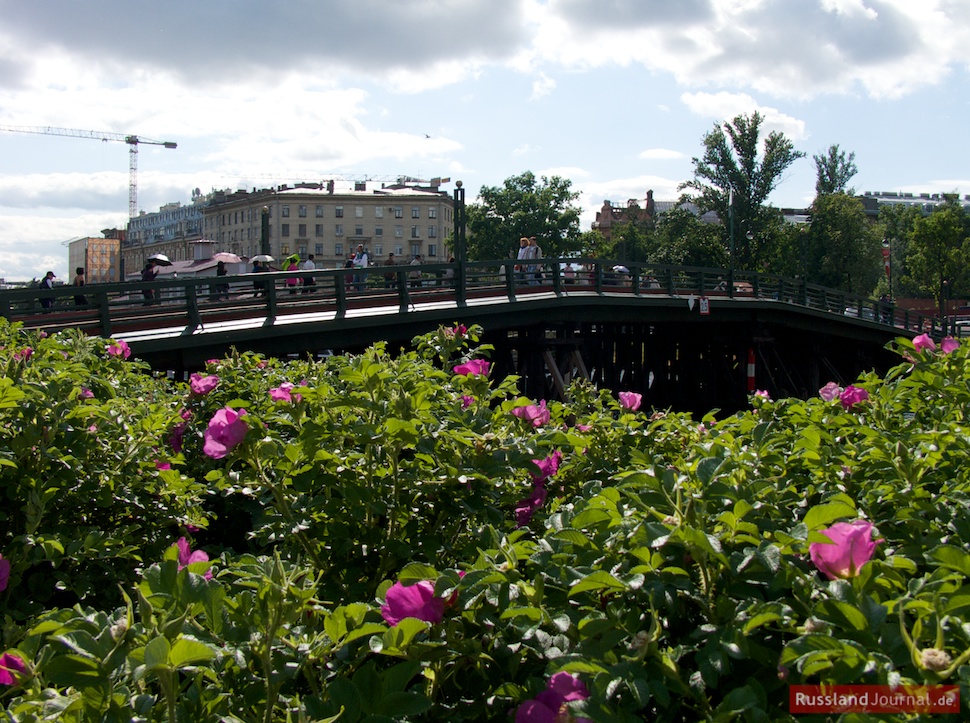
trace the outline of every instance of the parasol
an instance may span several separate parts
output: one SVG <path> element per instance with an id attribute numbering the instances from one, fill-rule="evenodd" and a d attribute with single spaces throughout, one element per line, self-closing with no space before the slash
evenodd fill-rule
<path id="1" fill-rule="evenodd" d="M 172 264 L 171 260 L 165 255 L 160 253 L 156 253 L 148 257 L 148 260 L 153 261 L 157 264 L 163 266 L 171 266 Z"/>
<path id="2" fill-rule="evenodd" d="M 240 263 L 243 259 L 236 254 L 228 252 L 216 252 L 211 258 L 211 260 L 219 262 L 220 261 L 224 263 Z"/>
<path id="3" fill-rule="evenodd" d="M 273 257 L 267 254 L 260 254 L 252 257 L 249 261 L 270 262 L 276 261 Z"/>

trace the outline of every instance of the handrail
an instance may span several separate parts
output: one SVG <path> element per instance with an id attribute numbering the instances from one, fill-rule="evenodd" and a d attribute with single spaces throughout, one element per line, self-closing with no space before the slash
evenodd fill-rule
<path id="1" fill-rule="evenodd" d="M 77 307 L 73 302 L 77 287 L 59 286 L 52 289 L 0 289 L 0 316 L 31 328 L 52 329 L 74 327 L 106 337 L 144 328 L 183 326 L 188 334 L 216 320 L 262 317 L 269 326 L 281 315 L 321 310 L 331 312 L 334 319 L 344 319 L 350 309 L 378 305 L 396 306 L 403 315 L 423 300 L 449 301 L 462 308 L 474 297 L 501 295 L 514 304 L 540 292 L 558 299 L 579 293 L 598 296 L 622 294 L 638 297 L 720 297 L 736 301 L 748 299 L 779 302 L 940 338 L 948 332 L 946 321 L 857 295 L 772 274 L 739 270 L 643 263 L 618 264 L 613 260 L 548 258 L 530 260 L 516 269 L 517 259 L 370 267 L 366 269 L 327 269 L 250 273 L 231 276 L 192 276 L 158 280 L 86 285 L 82 291 L 89 303 Z M 312 286 L 292 286 L 285 282 L 295 276 L 314 279 Z"/>

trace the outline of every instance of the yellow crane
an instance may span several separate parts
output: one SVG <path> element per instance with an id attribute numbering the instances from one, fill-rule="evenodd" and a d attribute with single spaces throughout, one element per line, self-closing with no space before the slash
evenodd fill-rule
<path id="1" fill-rule="evenodd" d="M 177 143 L 169 141 L 160 141 L 146 138 L 131 134 L 61 128 L 45 126 L 39 127 L 0 125 L 0 131 L 52 135 L 92 139 L 96 140 L 124 142 L 129 145 L 129 218 L 134 218 L 138 214 L 137 201 L 137 163 L 138 145 L 143 144 L 157 145 L 172 149 L 177 148 Z"/>

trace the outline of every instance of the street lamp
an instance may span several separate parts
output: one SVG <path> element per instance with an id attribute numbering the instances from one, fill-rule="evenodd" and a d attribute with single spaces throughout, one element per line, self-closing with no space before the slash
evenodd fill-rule
<path id="1" fill-rule="evenodd" d="M 892 273 L 891 256 L 892 254 L 891 239 L 884 239 L 882 242 L 882 252 L 884 263 L 884 267 L 888 282 L 889 288 L 889 299 L 892 300 L 893 296 Z"/>

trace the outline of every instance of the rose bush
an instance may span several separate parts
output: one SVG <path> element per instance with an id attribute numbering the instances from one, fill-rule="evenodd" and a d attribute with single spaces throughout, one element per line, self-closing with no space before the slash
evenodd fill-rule
<path id="1" fill-rule="evenodd" d="M 575 383 L 568 402 L 523 399 L 512 378 L 490 381 L 478 360 L 489 350 L 473 347 L 480 330 L 456 326 L 417 339 L 413 351 L 391 356 L 380 343 L 359 356 L 286 363 L 245 353 L 210 361 L 194 385 L 159 378 L 103 342 L 68 333 L 45 338 L 2 326 L 0 479 L 6 504 L 0 508 L 0 563 L 10 563 L 0 608 L 4 617 L 0 700 L 13 721 L 210 721 L 582 720 L 605 721 L 788 720 L 788 685 L 795 683 L 956 683 L 969 700 L 970 438 L 965 431 L 970 379 L 965 346 L 897 340 L 902 362 L 882 379 L 869 375 L 806 400 L 757 397 L 752 411 L 724 418 L 637 409 L 634 397 Z"/>

